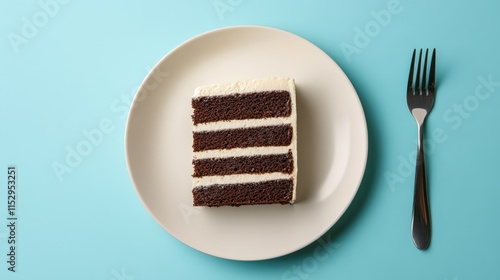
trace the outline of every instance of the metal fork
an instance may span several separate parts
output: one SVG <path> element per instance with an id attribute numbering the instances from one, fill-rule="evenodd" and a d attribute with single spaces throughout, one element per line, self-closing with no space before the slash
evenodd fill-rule
<path id="1" fill-rule="evenodd" d="M 425 167 L 424 148 L 423 142 L 424 140 L 424 122 L 426 117 L 430 112 L 433 106 L 435 99 L 435 71 L 436 49 L 433 50 L 430 65 L 428 83 L 426 82 L 427 72 L 428 49 L 426 50 L 425 55 L 422 78 L 420 78 L 421 71 L 422 49 L 420 49 L 416 76 L 414 77 L 416 50 L 413 51 L 407 89 L 407 101 L 409 109 L 416 121 L 418 128 L 418 148 L 416 161 L 415 184 L 411 231 L 414 244 L 419 249 L 425 249 L 430 245 L 431 231 L 431 226 L 428 199 L 427 196 L 427 188 Z"/>

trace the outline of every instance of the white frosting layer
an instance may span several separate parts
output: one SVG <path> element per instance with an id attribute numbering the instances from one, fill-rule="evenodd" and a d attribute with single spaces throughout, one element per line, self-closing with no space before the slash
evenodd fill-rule
<path id="1" fill-rule="evenodd" d="M 199 152 L 195 152 L 193 157 L 194 159 L 219 158 L 235 157 L 250 156 L 254 156 L 276 154 L 286 154 L 290 150 L 290 146 L 281 146 L 279 147 L 264 147 L 242 148 L 226 149 L 201 151 Z"/>
<path id="2" fill-rule="evenodd" d="M 270 180 L 293 178 L 294 182 L 293 196 L 291 203 L 295 202 L 296 196 L 297 172 L 298 167 L 297 152 L 297 129 L 296 122 L 297 118 L 296 103 L 296 94 L 294 80 L 290 78 L 265 78 L 254 80 L 223 84 L 206 86 L 196 88 L 193 98 L 205 96 L 216 96 L 227 95 L 237 93 L 243 94 L 264 91 L 268 91 L 285 90 L 290 92 L 292 109 L 291 116 L 286 118 L 277 118 L 224 121 L 200 124 L 193 127 L 193 132 L 204 131 L 210 131 L 239 128 L 266 126 L 270 125 L 291 124 L 293 129 L 292 143 L 288 146 L 284 147 L 260 147 L 240 148 L 225 150 L 213 150 L 198 152 L 194 153 L 193 158 L 198 159 L 224 157 L 247 156 L 273 154 L 284 154 L 291 150 L 293 155 L 294 167 L 292 174 L 275 173 L 257 174 L 246 174 L 219 176 L 207 176 L 199 178 L 193 178 L 193 187 L 213 185 L 216 184 L 233 184 L 265 181 Z"/>
<path id="3" fill-rule="evenodd" d="M 273 126 L 277 125 L 290 124 L 291 122 L 290 117 L 283 117 L 279 118 L 255 119 L 235 120 L 225 121 L 221 121 L 206 123 L 201 123 L 193 126 L 193 132 L 208 131 L 223 130 L 228 129 L 243 128 L 247 128 L 265 126 Z"/>
<path id="4" fill-rule="evenodd" d="M 242 184 L 246 183 L 267 181 L 271 180 L 286 179 L 290 179 L 292 175 L 281 173 L 265 173 L 263 174 L 238 174 L 234 175 L 214 176 L 207 176 L 196 178 L 194 178 L 193 183 L 193 187 L 206 186 L 218 184 Z"/>
<path id="5" fill-rule="evenodd" d="M 285 90 L 289 91 L 293 87 L 294 89 L 294 83 L 293 79 L 287 78 L 262 78 L 264 79 L 259 79 L 244 81 L 240 81 L 232 83 L 219 84 L 215 85 L 203 86 L 196 88 L 193 98 L 204 96 L 216 96 L 227 95 L 237 93 L 243 94 L 264 91 Z"/>

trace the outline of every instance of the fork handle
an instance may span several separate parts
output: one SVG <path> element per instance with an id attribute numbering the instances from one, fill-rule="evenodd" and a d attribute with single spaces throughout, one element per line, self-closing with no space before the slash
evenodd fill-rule
<path id="1" fill-rule="evenodd" d="M 427 192 L 427 188 L 425 168 L 424 145 L 423 144 L 423 127 L 419 125 L 418 134 L 419 134 L 418 141 L 418 149 L 416 162 L 415 183 L 414 197 L 412 217 L 412 224 L 411 228 L 413 241 L 415 245 L 418 249 L 425 249 L 430 245 L 431 231 L 431 226 L 429 208 Z"/>

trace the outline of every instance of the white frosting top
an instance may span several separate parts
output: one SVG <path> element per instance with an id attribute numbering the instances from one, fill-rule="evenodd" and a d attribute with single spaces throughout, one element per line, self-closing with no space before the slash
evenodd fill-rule
<path id="1" fill-rule="evenodd" d="M 292 87 L 295 95 L 295 91 L 294 80 L 290 78 L 265 78 L 261 79 L 258 79 L 246 81 L 240 81 L 232 83 L 221 84 L 197 87 L 193 96 L 193 99 L 198 97 L 207 96 L 216 96 L 227 95 L 237 93 L 243 94 L 264 91 L 272 91 L 283 90 L 290 91 Z"/>

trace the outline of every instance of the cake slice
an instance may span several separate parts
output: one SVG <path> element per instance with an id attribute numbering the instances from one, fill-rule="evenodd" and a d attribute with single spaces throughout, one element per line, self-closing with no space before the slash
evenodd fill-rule
<path id="1" fill-rule="evenodd" d="M 198 87 L 192 99 L 193 143 L 193 184 L 192 193 L 194 206 L 218 206 L 227 205 L 234 206 L 258 204 L 271 204 L 275 203 L 288 204 L 294 203 L 296 197 L 297 161 L 296 97 L 294 80 L 290 78 L 266 78 L 246 81 Z"/>

